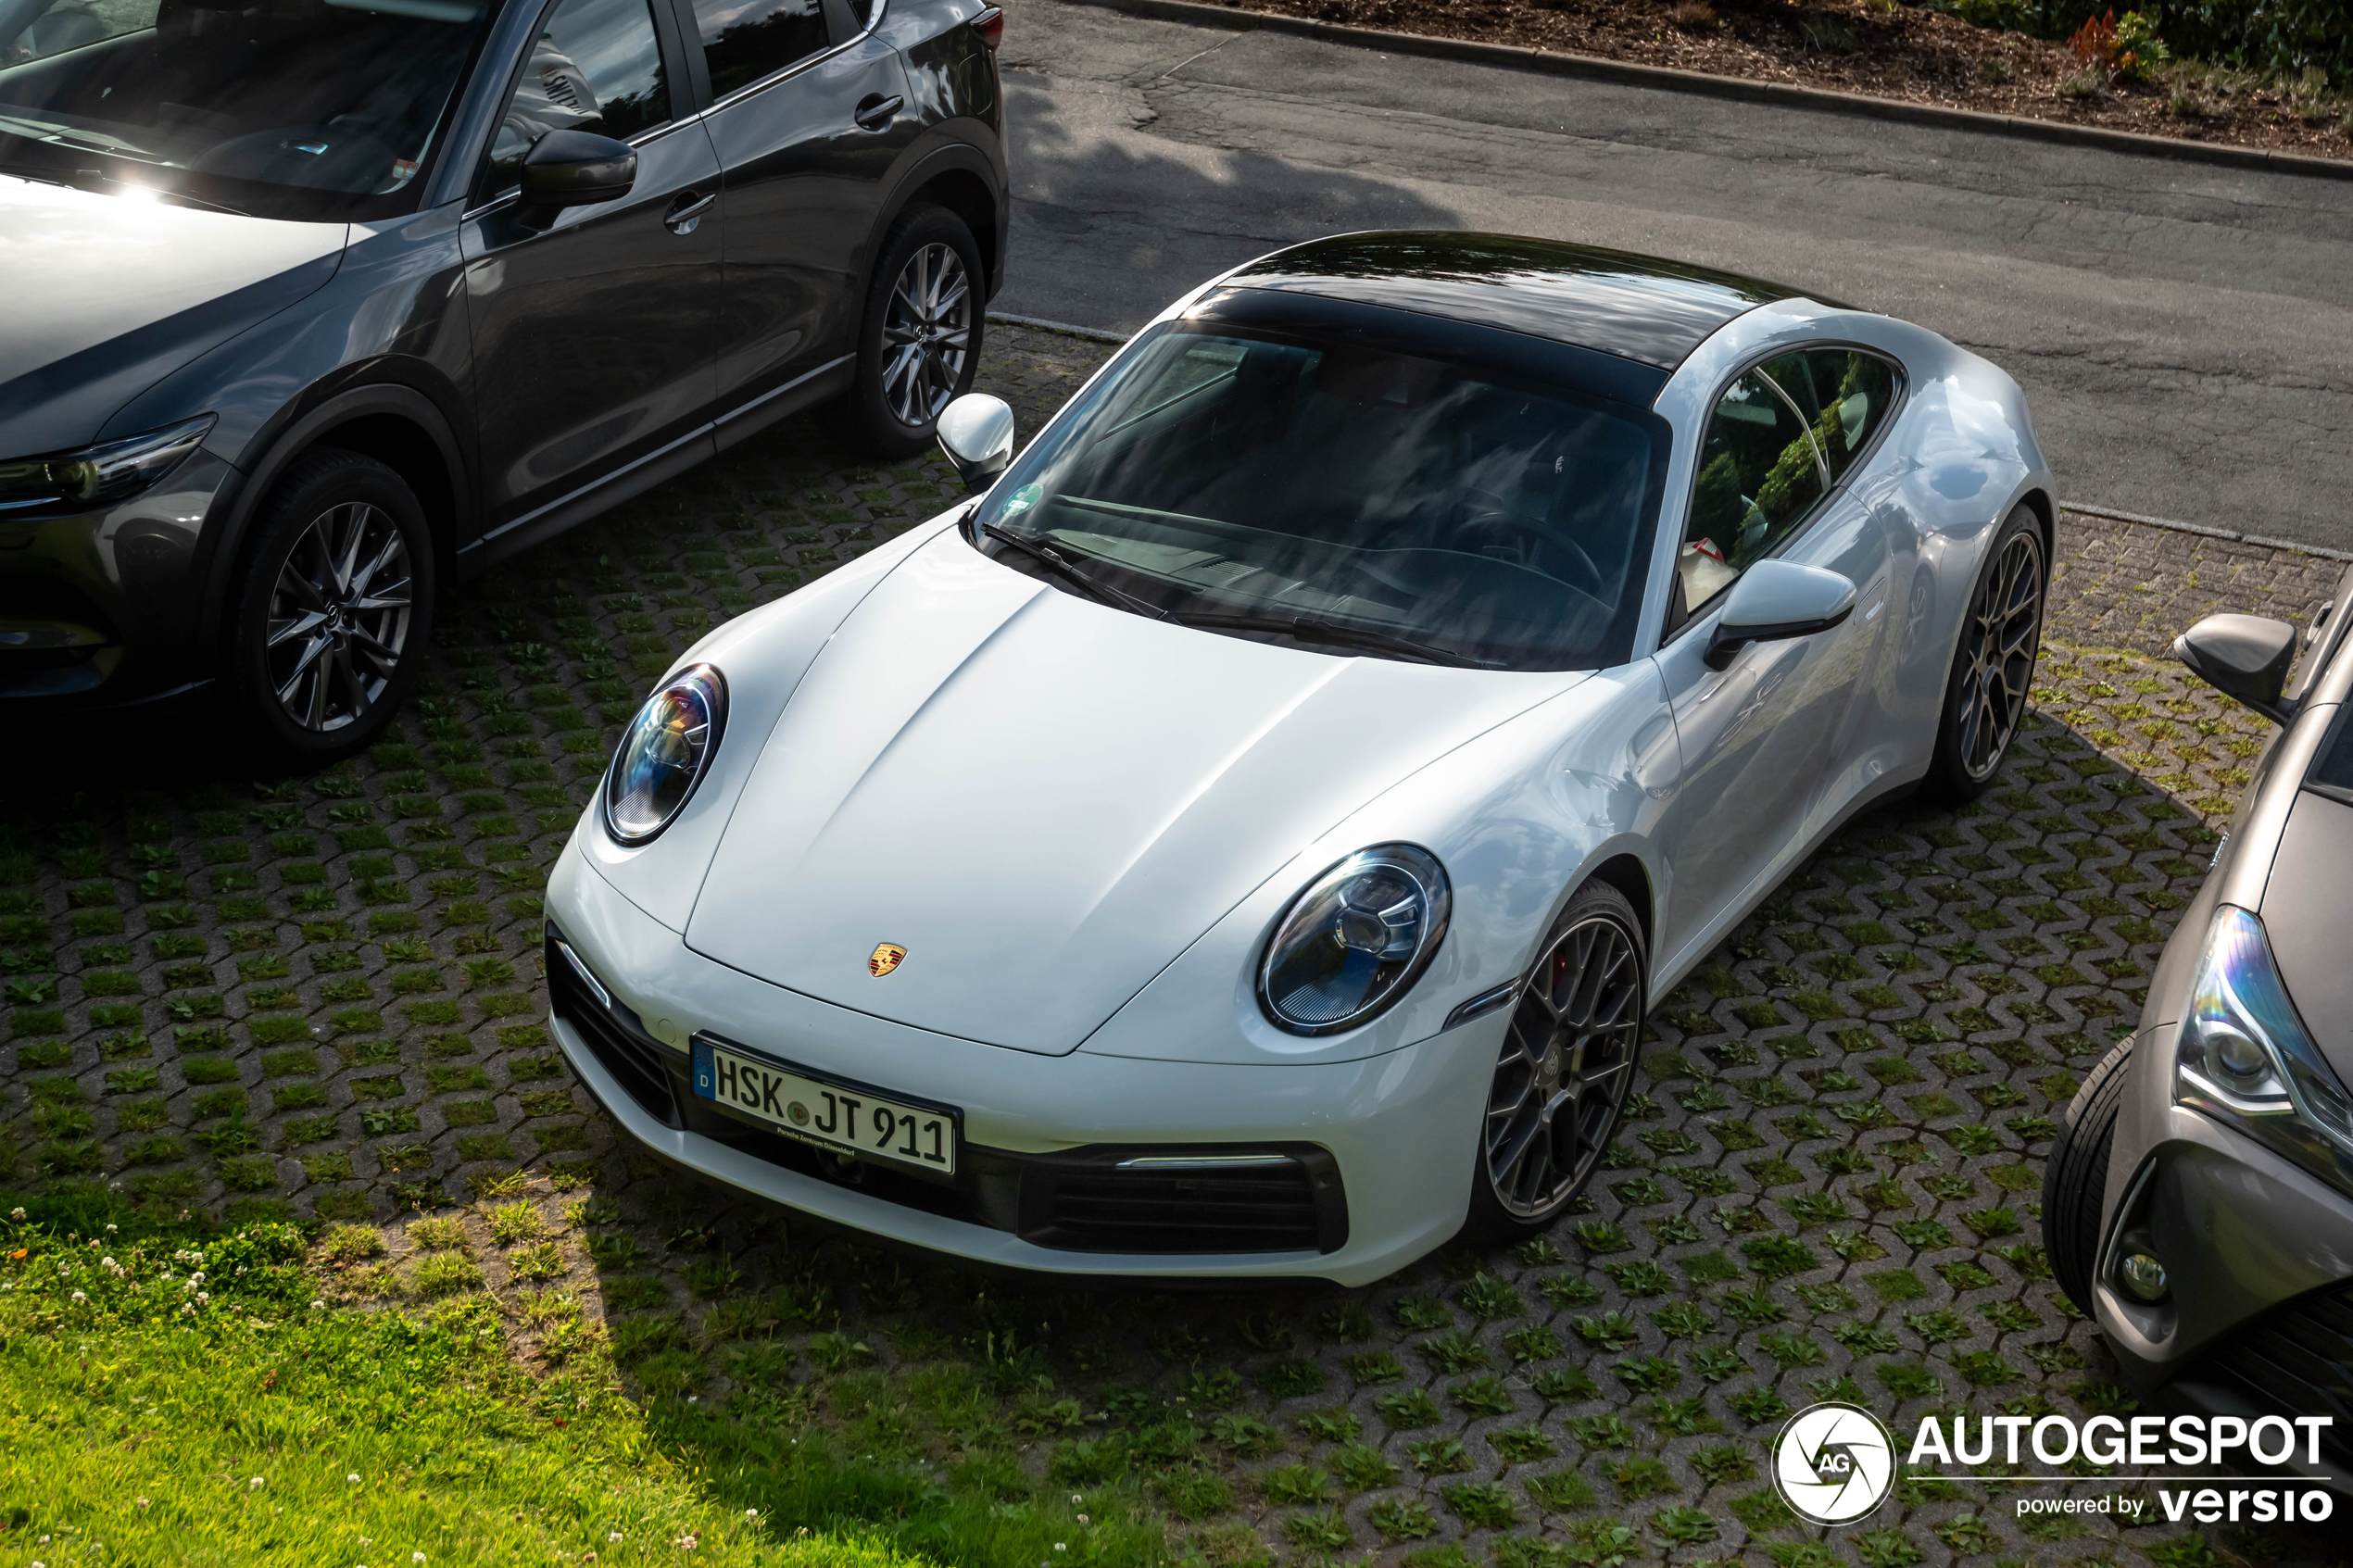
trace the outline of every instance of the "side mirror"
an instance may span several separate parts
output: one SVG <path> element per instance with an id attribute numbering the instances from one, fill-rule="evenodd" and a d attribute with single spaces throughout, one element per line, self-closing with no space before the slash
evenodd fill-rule
<path id="1" fill-rule="evenodd" d="M 986 394 L 966 394 L 952 400 L 937 418 L 937 443 L 957 470 L 969 494 L 984 492 L 1008 466 L 1013 450 L 1016 426 L 1013 412 L 1004 401 Z"/>
<path id="2" fill-rule="evenodd" d="M 1837 626 L 1850 616 L 1857 595 L 1855 584 L 1841 573 L 1769 558 L 1750 566 L 1734 586 L 1710 636 L 1705 661 L 1710 669 L 1724 670 L 1748 643 L 1800 637 Z"/>
<path id="3" fill-rule="evenodd" d="M 575 130 L 556 130 L 542 135 L 524 155 L 520 175 L 520 205 L 522 209 L 547 214 L 561 208 L 603 203 L 626 195 L 634 185 L 637 159 L 635 150 L 623 142 Z"/>
<path id="4" fill-rule="evenodd" d="M 2238 614 L 2219 614 L 2208 617 L 2177 638 L 2171 647 L 2175 657 L 2208 684 L 2284 726 L 2293 719 L 2293 706 L 2283 701 L 2282 692 L 2297 647 L 2297 633 L 2290 624 L 2275 620 Z"/>

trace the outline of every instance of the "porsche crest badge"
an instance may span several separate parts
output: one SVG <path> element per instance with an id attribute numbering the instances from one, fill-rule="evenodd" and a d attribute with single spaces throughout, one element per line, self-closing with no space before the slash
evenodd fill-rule
<path id="1" fill-rule="evenodd" d="M 875 947 L 869 960 L 869 966 L 872 975 L 878 978 L 891 973 L 905 958 L 907 950 L 903 946 L 888 942 L 882 942 Z"/>

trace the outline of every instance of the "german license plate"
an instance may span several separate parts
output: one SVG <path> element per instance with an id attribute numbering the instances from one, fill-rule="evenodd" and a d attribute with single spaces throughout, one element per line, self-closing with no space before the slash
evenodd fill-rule
<path id="1" fill-rule="evenodd" d="M 755 1117 L 804 1142 L 884 1159 L 941 1175 L 952 1175 L 956 1170 L 958 1129 L 955 1110 L 820 1079 L 698 1036 L 693 1042 L 693 1086 L 695 1095 Z"/>

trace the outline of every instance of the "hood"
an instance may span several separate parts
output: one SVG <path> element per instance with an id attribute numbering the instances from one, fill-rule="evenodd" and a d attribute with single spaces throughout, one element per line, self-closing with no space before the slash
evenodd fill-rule
<path id="1" fill-rule="evenodd" d="M 1158 622 L 1076 598 L 983 558 L 950 533 L 920 550 L 865 598 L 811 668 L 770 735 L 720 841 L 686 930 L 687 945 L 715 960 L 810 996 L 943 1034 L 1052 1055 L 1069 1052 L 1222 915 L 1351 811 L 1445 751 L 1585 678 L 1578 673 L 1516 674 L 1322 655 Z M 878 978 L 868 964 L 882 943 L 904 948 L 904 960 Z"/>
<path id="2" fill-rule="evenodd" d="M 255 219 L 157 201 L 144 201 L 0 176 L 0 274 L 9 290 L 8 325 L 0 333 L 0 458 L 79 447 L 98 438 L 107 418 L 135 395 L 207 350 L 318 289 L 333 276 L 347 236 L 347 225 Z"/>

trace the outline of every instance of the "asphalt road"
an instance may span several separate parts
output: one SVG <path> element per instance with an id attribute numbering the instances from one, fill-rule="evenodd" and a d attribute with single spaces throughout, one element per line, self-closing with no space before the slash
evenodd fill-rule
<path id="1" fill-rule="evenodd" d="M 1131 328 L 1202 277 L 1279 245 L 1347 228 L 1419 226 L 1520 232 L 1666 255 L 1772 277 L 1923 323 L 2005 366 L 2025 385 L 2065 499 L 2341 548 L 2353 542 L 2353 182 L 2235 169 L 1397 56 L 1286 35 L 1151 21 L 1088 6 L 1027 0 L 1012 14 L 1002 52 L 1014 138 L 1013 256 L 996 309 L 1106 328 Z"/>

